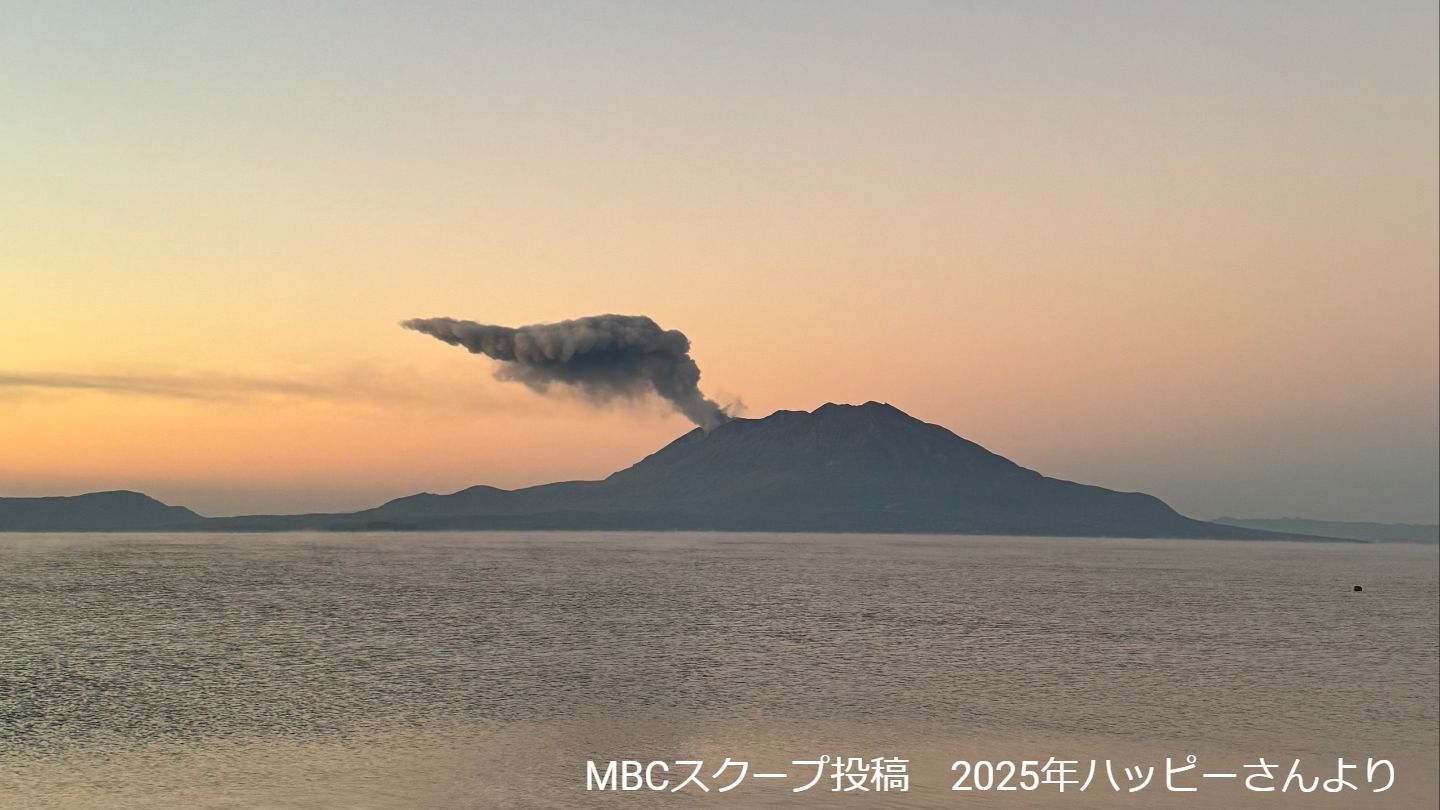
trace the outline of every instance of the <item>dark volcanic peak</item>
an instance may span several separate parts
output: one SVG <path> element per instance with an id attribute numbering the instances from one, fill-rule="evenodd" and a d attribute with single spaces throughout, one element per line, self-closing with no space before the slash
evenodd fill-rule
<path id="1" fill-rule="evenodd" d="M 784 476 L 787 490 L 797 486 L 808 489 L 856 486 L 892 488 L 895 475 L 910 481 L 925 476 L 1012 476 L 1028 471 L 936 425 L 924 423 L 887 404 L 871 402 L 858 406 L 829 403 L 812 412 L 779 411 L 761 419 L 735 419 L 707 434 L 697 429 L 635 465 L 608 477 L 608 482 L 641 483 L 665 487 L 667 481 L 682 477 L 704 489 L 715 487 L 774 488 Z"/>
<path id="2" fill-rule="evenodd" d="M 1000 534 L 1239 537 L 1259 534 L 1187 519 L 1149 495 L 1119 492 L 1043 477 L 941 427 L 914 418 L 887 403 L 869 402 L 859 406 L 829 403 L 811 412 L 781 410 L 759 419 L 737 418 L 706 432 L 694 429 L 641 461 L 598 482 L 567 482 L 509 491 L 475 487 L 447 496 L 423 495 L 397 500 L 361 516 L 381 521 L 402 520 L 421 526 L 481 527 L 683 529 L 985 533 Z"/>

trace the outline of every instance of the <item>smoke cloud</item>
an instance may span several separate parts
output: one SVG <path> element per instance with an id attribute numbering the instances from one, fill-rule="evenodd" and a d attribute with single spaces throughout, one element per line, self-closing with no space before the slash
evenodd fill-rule
<path id="1" fill-rule="evenodd" d="M 400 325 L 501 362 L 495 374 L 498 379 L 519 382 L 542 394 L 555 384 L 571 385 L 597 404 L 655 393 L 706 432 L 732 418 L 726 409 L 704 396 L 699 389 L 700 368 L 689 355 L 690 341 L 681 331 L 663 329 L 648 317 L 609 314 L 514 328 L 446 318 L 410 319 Z"/>

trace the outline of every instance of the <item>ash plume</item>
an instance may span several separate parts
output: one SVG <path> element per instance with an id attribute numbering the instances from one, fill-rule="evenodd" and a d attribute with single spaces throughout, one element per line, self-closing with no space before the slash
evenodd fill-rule
<path id="1" fill-rule="evenodd" d="M 725 408 L 704 396 L 699 389 L 700 368 L 689 355 L 690 341 L 680 330 L 664 330 L 648 317 L 609 314 L 515 328 L 441 317 L 405 320 L 401 326 L 501 362 L 495 373 L 497 379 L 519 382 L 543 394 L 555 383 L 573 387 L 593 402 L 602 403 L 655 393 L 706 432 L 731 419 Z"/>

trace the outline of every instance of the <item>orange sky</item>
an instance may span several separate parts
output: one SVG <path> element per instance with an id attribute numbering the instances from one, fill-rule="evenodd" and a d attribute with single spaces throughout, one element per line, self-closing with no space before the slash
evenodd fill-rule
<path id="1" fill-rule="evenodd" d="M 690 335 L 708 395 L 745 400 L 749 414 L 883 399 L 1048 474 L 1157 494 L 1189 514 L 1435 521 L 1437 508 L 1437 265 L 1437 23 L 1434 5 L 1106 4 L 1082 15 L 1071 4 L 860 6 L 739 4 L 722 20 L 666 5 L 470 9 L 382 5 L 251 14 L 214 7 L 21 11 L 0 35 L 0 95 L 17 115 L 0 130 L 0 495 L 134 488 L 211 514 L 356 508 L 410 492 L 600 476 L 656 449 L 689 426 L 657 405 L 599 412 L 491 380 L 489 362 L 397 328 L 402 318 L 442 315 L 513 325 L 609 312 L 644 314 Z"/>

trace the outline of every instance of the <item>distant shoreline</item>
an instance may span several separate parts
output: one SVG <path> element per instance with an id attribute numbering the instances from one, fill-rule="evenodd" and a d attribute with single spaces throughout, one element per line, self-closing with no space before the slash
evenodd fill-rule
<path id="1" fill-rule="evenodd" d="M 1423 542 L 1397 541 L 1373 541 L 1350 538 L 1294 535 L 1271 533 L 1267 536 L 1180 536 L 1024 534 L 856 530 L 656 528 L 641 529 L 630 528 L 456 527 L 431 528 L 408 526 L 383 527 L 335 525 L 279 528 L 231 528 L 200 526 L 112 529 L 18 529 L 0 528 L 0 538 L 9 535 L 84 535 L 109 534 L 138 535 L 263 535 L 286 534 L 333 534 L 348 535 L 477 533 L 492 534 L 536 533 L 543 534 L 719 534 L 740 536 L 749 535 L 809 535 L 944 538 L 1006 538 L 1062 541 L 1071 540 L 1125 540 L 1170 542 L 1201 541 L 1273 543 L 1289 542 L 1319 544 L 1376 545 L 1430 545 Z"/>
<path id="2" fill-rule="evenodd" d="M 1328 524 L 1299 522 L 1254 524 L 1191 519 L 1154 496 L 1043 476 L 933 423 L 923 422 L 886 403 L 871 401 L 858 405 L 827 403 L 811 411 L 778 411 L 759 419 L 733 418 L 710 430 L 694 429 L 632 465 L 599 480 L 569 480 L 509 490 L 481 484 L 448 494 L 418 493 L 355 512 L 207 517 L 134 491 L 121 490 L 60 497 L 0 498 L 0 531 L 189 531 L 267 532 L 305 530 L 353 532 L 396 531 L 684 531 L 995 536 L 1295 540 L 1311 542 L 1373 542 L 1377 537 L 1337 530 Z"/>
<path id="3" fill-rule="evenodd" d="M 1328 521 L 1300 518 L 1256 518 L 1246 519 L 1227 517 L 1221 517 L 1210 521 L 1219 524 L 1275 532 L 1301 534 L 1378 543 L 1440 544 L 1440 525 L 1434 524 Z"/>

